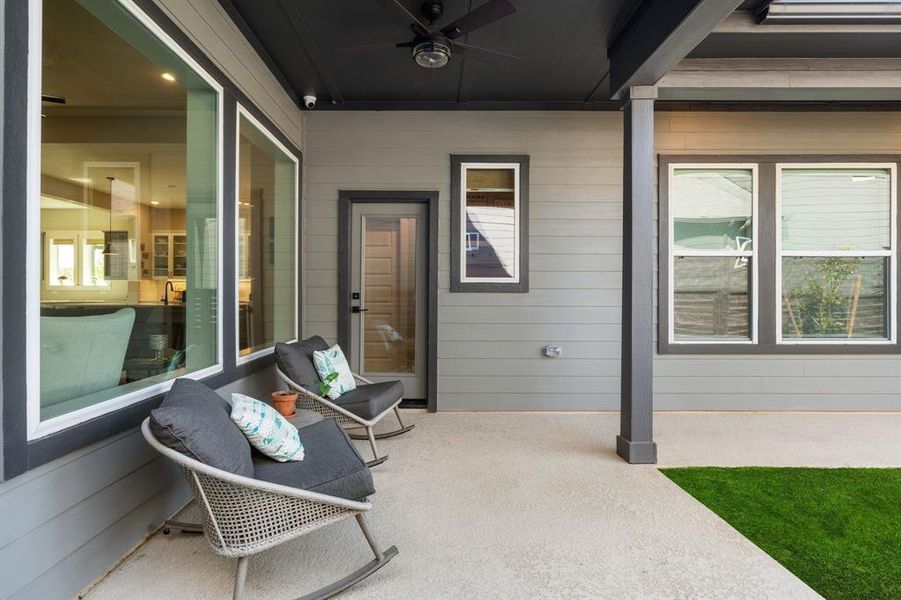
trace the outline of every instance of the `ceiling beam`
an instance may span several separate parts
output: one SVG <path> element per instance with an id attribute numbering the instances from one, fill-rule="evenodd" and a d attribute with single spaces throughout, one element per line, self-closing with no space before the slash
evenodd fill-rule
<path id="1" fill-rule="evenodd" d="M 768 24 L 813 24 L 856 23 L 891 24 L 901 23 L 901 6 L 896 2 L 836 2 L 783 3 L 773 3 L 769 5 L 762 22 Z"/>
<path id="2" fill-rule="evenodd" d="M 587 103 L 582 101 L 515 101 L 503 100 L 499 101 L 447 100 L 401 100 L 387 101 L 351 100 L 336 104 L 327 104 L 316 108 L 317 111 L 345 110 L 350 111 L 388 111 L 392 110 L 415 111 L 605 111 L 619 111 L 621 106 L 617 103 L 608 101 Z"/>
<path id="3" fill-rule="evenodd" d="M 760 22 L 754 14 L 746 11 L 737 11 L 716 26 L 712 32 L 716 34 L 743 34 L 764 36 L 768 34 L 807 34 L 826 33 L 834 35 L 839 34 L 901 33 L 901 21 L 893 23 L 874 23 L 858 22 L 836 23 L 799 23 L 774 25 Z"/>
<path id="4" fill-rule="evenodd" d="M 610 98 L 620 98 L 629 87 L 653 85 L 702 41 L 712 30 L 741 4 L 742 0 L 645 0 L 608 49 L 610 68 Z"/>
<path id="5" fill-rule="evenodd" d="M 901 99 L 901 59 L 895 58 L 865 59 L 686 59 L 664 76 L 658 83 L 661 98 L 669 100 L 718 101 L 804 101 L 895 102 Z"/>

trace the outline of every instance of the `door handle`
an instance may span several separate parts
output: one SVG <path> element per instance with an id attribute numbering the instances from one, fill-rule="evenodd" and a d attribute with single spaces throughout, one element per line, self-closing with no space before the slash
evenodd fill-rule
<path id="1" fill-rule="evenodd" d="M 355 306 L 351 307 L 351 312 L 354 313 L 359 313 L 366 312 L 369 310 L 366 308 L 362 308 L 358 306 Z"/>

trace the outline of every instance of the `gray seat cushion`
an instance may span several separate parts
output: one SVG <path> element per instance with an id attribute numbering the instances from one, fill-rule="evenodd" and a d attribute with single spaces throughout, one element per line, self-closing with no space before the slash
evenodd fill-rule
<path id="1" fill-rule="evenodd" d="M 355 389 L 342 394 L 334 403 L 354 414 L 368 421 L 373 419 L 387 410 L 403 397 L 404 389 L 401 381 L 389 381 L 369 384 L 359 385 Z"/>
<path id="2" fill-rule="evenodd" d="M 208 386 L 190 379 L 182 378 L 176 380 L 160 406 L 150 412 L 150 428 L 157 440 L 166 446 L 210 466 L 243 476 L 253 476 L 254 470 L 250 445 L 246 437 L 230 418 L 231 405 Z"/>
<path id="3" fill-rule="evenodd" d="M 280 370 L 292 380 L 307 390 L 320 395 L 319 385 L 320 379 L 313 363 L 313 352 L 326 350 L 330 347 L 325 340 L 319 336 L 314 336 L 304 340 L 291 343 L 277 343 L 275 351 L 277 364 Z"/>
<path id="4" fill-rule="evenodd" d="M 314 411 L 305 409 L 297 409 L 294 416 L 286 418 L 290 423 L 299 429 L 324 420 L 324 417 L 320 414 Z"/>
<path id="5" fill-rule="evenodd" d="M 304 461 L 280 463 L 257 453 L 253 454 L 254 477 L 260 480 L 352 500 L 360 500 L 375 492 L 372 476 L 365 462 L 335 420 L 329 419 L 299 429 L 305 449 Z"/>

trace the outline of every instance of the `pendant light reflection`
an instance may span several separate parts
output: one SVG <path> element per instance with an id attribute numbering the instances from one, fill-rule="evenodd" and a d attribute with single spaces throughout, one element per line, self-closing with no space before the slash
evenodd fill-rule
<path id="1" fill-rule="evenodd" d="M 114 256 L 118 254 L 113 250 L 111 242 L 112 236 L 112 224 L 113 202 L 113 192 L 112 190 L 113 182 L 115 178 L 111 176 L 106 177 L 109 183 L 109 229 L 107 233 L 106 240 L 102 254 L 104 256 Z"/>

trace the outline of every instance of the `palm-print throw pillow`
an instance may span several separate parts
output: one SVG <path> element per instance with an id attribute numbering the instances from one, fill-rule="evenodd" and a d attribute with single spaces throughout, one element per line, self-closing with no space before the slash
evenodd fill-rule
<path id="1" fill-rule="evenodd" d="M 304 447 L 300 439 L 298 429 L 271 406 L 253 398 L 233 392 L 232 399 L 231 419 L 245 435 L 252 446 L 268 457 L 280 462 L 304 460 Z"/>
<path id="2" fill-rule="evenodd" d="M 327 383 L 327 378 L 333 373 L 338 372 L 338 377 L 328 384 L 330 388 L 326 395 L 331 399 L 336 399 L 348 391 L 355 389 L 356 385 L 351 371 L 343 352 L 337 344 L 324 351 L 314 351 L 313 356 L 314 365 L 321 380 Z"/>

